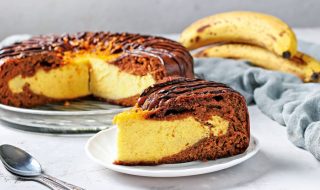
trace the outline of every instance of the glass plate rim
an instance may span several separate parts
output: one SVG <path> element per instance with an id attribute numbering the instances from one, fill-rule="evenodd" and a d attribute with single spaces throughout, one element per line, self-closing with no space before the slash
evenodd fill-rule
<path id="1" fill-rule="evenodd" d="M 46 110 L 33 109 L 16 107 L 0 104 L 0 109 L 4 109 L 4 110 L 13 112 L 29 114 L 38 115 L 48 115 L 59 116 L 78 115 L 85 115 L 104 114 L 111 114 L 111 113 L 124 111 L 128 109 L 130 109 L 130 107 L 126 107 L 113 109 L 106 110 L 100 109 L 102 110 L 97 110 L 79 111 L 64 111 Z"/>

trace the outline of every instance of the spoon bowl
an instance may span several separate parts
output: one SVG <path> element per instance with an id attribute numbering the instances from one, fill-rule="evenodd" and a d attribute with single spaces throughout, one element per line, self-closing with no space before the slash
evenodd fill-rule
<path id="1" fill-rule="evenodd" d="M 27 177 L 33 177 L 41 175 L 42 169 L 40 164 L 38 161 L 25 151 L 11 145 L 4 144 L 6 145 L 0 145 L 0 158 L 3 163 L 7 169 L 9 171 L 14 174 Z"/>

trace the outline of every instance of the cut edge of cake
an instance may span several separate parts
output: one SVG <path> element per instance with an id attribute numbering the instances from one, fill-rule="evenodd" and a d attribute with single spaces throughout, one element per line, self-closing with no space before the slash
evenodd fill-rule
<path id="1" fill-rule="evenodd" d="M 48 70 L 41 69 L 37 70 L 33 76 L 29 76 L 23 77 L 19 75 L 9 80 L 8 85 L 12 93 L 16 94 L 23 93 L 27 89 L 35 94 L 46 97 L 53 100 L 67 100 L 85 97 L 91 95 L 109 102 L 128 106 L 132 105 L 136 102 L 137 98 L 142 91 L 156 82 L 153 76 L 149 73 L 143 76 L 136 75 L 123 71 L 115 65 L 108 63 L 108 61 L 95 56 L 84 56 L 78 58 L 67 64 Z"/>

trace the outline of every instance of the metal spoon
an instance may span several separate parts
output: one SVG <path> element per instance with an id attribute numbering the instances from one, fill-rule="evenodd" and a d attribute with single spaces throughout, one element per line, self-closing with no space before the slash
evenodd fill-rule
<path id="1" fill-rule="evenodd" d="M 44 174 L 41 166 L 39 162 L 29 154 L 23 150 L 11 145 L 4 144 L 0 146 L 0 158 L 7 170 L 14 174 L 19 176 L 19 178 L 26 180 L 31 180 L 39 182 L 47 186 L 52 189 L 57 190 L 84 190 L 84 189 L 68 183 L 60 180 L 51 176 Z"/>

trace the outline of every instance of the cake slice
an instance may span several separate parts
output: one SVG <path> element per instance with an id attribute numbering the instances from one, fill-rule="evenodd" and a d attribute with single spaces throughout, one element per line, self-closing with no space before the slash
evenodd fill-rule
<path id="1" fill-rule="evenodd" d="M 223 84 L 199 79 L 177 78 L 153 85 L 143 91 L 135 107 L 128 111 L 119 114 L 113 119 L 118 128 L 117 146 L 118 150 L 117 159 L 114 164 L 125 165 L 150 165 L 180 163 L 198 160 L 210 160 L 239 154 L 244 152 L 248 147 L 250 138 L 249 123 L 249 118 L 246 103 L 244 97 L 236 91 Z"/>

